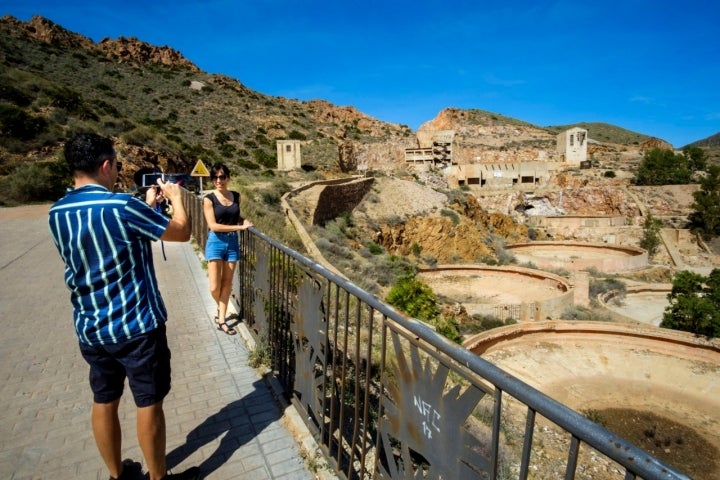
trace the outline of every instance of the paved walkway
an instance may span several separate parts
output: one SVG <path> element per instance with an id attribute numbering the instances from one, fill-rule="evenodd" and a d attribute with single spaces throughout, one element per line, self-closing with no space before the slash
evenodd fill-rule
<path id="1" fill-rule="evenodd" d="M 79 353 L 71 321 L 69 294 L 63 283 L 63 266 L 49 237 L 46 214 L 48 206 L 36 207 L 0 208 L 0 406 L 0 478 L 14 480 L 61 479 L 106 479 L 108 475 L 96 449 L 90 427 L 91 396 L 87 379 L 87 367 Z M 192 465 L 199 465 L 206 479 L 313 479 L 300 456 L 300 447 L 288 428 L 287 418 L 271 389 L 256 371 L 247 365 L 247 351 L 239 335 L 230 338 L 213 327 L 214 303 L 209 295 L 207 277 L 191 244 L 165 243 L 167 261 L 163 261 L 158 243 L 154 253 L 157 274 L 169 313 L 168 334 L 172 354 L 173 388 L 165 403 L 167 429 L 168 467 L 179 471 Z M 143 463 L 135 432 L 135 410 L 129 391 L 123 398 L 120 411 L 123 430 L 123 456 Z"/>

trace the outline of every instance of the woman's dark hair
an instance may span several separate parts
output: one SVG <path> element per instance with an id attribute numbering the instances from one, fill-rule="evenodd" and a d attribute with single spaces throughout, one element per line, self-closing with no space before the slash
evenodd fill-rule
<path id="1" fill-rule="evenodd" d="M 211 167 L 210 174 L 211 178 L 215 177 L 216 176 L 221 173 L 225 175 L 225 176 L 229 178 L 230 177 L 230 173 L 229 169 L 225 164 L 221 163 L 217 163 Z"/>
<path id="2" fill-rule="evenodd" d="M 112 141 L 108 138 L 92 133 L 80 133 L 73 137 L 65 144 L 64 151 L 65 160 L 71 172 L 83 172 L 89 174 L 93 174 L 97 172 L 102 164 L 105 160 L 115 158 L 115 153 Z"/>

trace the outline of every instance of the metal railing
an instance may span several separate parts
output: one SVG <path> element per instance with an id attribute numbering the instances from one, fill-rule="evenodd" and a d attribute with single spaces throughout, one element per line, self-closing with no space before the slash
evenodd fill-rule
<path id="1" fill-rule="evenodd" d="M 445 339 L 424 323 L 406 317 L 378 299 L 320 265 L 253 228 L 242 233 L 237 296 L 239 312 L 259 344 L 270 348 L 272 370 L 315 438 L 335 474 L 346 479 L 386 478 L 399 479 L 436 478 L 440 479 L 563 478 L 687 479 L 687 476 L 490 363 Z"/>

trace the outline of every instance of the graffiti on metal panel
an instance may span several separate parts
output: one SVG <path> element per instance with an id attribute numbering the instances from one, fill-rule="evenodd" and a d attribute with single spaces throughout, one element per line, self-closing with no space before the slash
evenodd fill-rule
<path id="1" fill-rule="evenodd" d="M 266 335 L 268 332 L 268 323 L 265 306 L 266 300 L 270 295 L 269 264 L 266 251 L 258 248 L 256 258 L 257 259 L 253 276 L 254 293 L 252 308 L 255 324 L 255 328 L 260 332 Z"/>
<path id="2" fill-rule="evenodd" d="M 393 331 L 391 335 L 396 361 L 388 367 L 392 373 L 385 381 L 386 393 L 382 398 L 384 415 L 380 425 L 383 458 L 379 465 L 384 477 L 414 479 L 423 477 L 453 479 L 477 478 L 480 472 L 488 472 L 489 460 L 480 453 L 486 450 L 463 426 L 485 393 L 473 385 L 463 388 L 459 385 L 449 385 L 449 367 L 427 356 L 423 362 L 420 349 L 415 345 L 408 344 L 402 345 L 398 333 Z"/>
<path id="3" fill-rule="evenodd" d="M 433 432 L 440 432 L 439 422 L 440 420 L 440 414 L 432 405 L 415 395 L 414 394 L 413 399 L 414 405 L 418 410 L 423 420 L 421 424 L 422 426 L 422 432 L 426 438 L 431 439 L 433 438 Z"/>
<path id="4" fill-rule="evenodd" d="M 295 388 L 303 404 L 310 412 L 321 410 L 321 403 L 318 395 L 324 379 L 315 366 L 319 364 L 324 371 L 322 352 L 325 350 L 327 329 L 327 321 L 323 307 L 323 289 L 321 284 L 309 276 L 305 276 L 298 286 L 298 313 L 291 325 L 295 338 L 295 365 L 296 371 Z"/>

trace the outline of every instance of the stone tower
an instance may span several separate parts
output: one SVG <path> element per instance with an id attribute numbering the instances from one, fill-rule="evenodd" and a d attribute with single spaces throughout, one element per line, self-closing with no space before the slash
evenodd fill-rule
<path id="1" fill-rule="evenodd" d="M 277 150 L 278 170 L 287 171 L 301 168 L 301 141 L 297 140 L 277 140 Z"/>
<path id="2" fill-rule="evenodd" d="M 580 166 L 580 163 L 587 160 L 587 130 L 576 127 L 565 131 L 557 135 L 557 152 L 563 155 L 567 164 Z"/>

